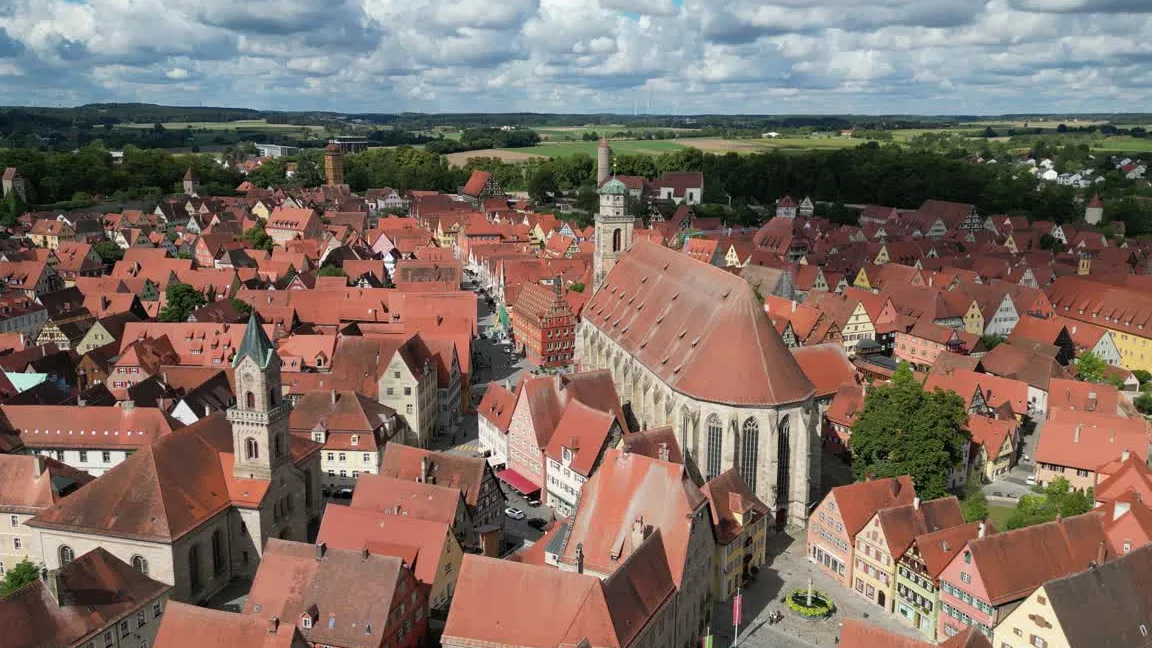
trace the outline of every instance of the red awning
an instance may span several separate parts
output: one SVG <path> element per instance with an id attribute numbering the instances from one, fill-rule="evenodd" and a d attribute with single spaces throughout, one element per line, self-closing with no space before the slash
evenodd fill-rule
<path id="1" fill-rule="evenodd" d="M 497 477 L 509 485 L 517 491 L 524 495 L 539 492 L 541 488 L 516 471 L 511 469 L 507 469 L 497 474 Z"/>

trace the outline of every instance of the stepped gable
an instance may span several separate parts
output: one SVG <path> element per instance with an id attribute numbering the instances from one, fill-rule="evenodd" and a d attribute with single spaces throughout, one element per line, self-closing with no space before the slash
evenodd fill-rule
<path id="1" fill-rule="evenodd" d="M 639 241 L 621 257 L 583 311 L 584 318 L 617 343 L 674 390 L 701 400 L 734 405 L 774 406 L 803 401 L 813 396 L 814 388 L 773 327 L 751 287 L 744 280 L 721 269 L 698 263 L 677 251 Z"/>

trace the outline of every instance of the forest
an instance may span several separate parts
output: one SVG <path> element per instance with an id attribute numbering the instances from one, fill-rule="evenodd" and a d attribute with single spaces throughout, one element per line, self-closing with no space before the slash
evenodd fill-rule
<path id="1" fill-rule="evenodd" d="M 785 193 L 831 203 L 916 207 L 929 198 L 973 203 L 985 213 L 1022 215 L 1034 220 L 1072 221 L 1082 216 L 1081 198 L 1073 188 L 1040 182 L 1010 165 L 976 165 L 964 158 L 892 144 L 869 143 L 848 150 L 715 155 L 689 148 L 662 155 L 621 155 L 614 158 L 617 173 L 655 177 L 667 171 L 702 171 L 706 177 L 705 202 L 734 205 L 728 220 L 752 225 L 756 217 L 747 206 L 771 204 Z M 27 149 L 0 149 L 0 166 L 16 166 L 29 182 L 33 205 L 49 205 L 102 195 L 115 200 L 158 196 L 179 190 L 179 183 L 187 167 L 196 169 L 207 192 L 227 195 L 244 179 L 239 173 L 219 165 L 211 155 L 173 155 L 163 150 L 125 148 L 123 164 L 116 164 L 98 141 L 73 152 L 45 152 Z M 596 170 L 590 155 L 576 155 L 514 163 L 488 158 L 471 159 L 465 168 L 450 167 L 442 155 L 407 146 L 350 154 L 346 159 L 346 182 L 357 192 L 373 187 L 456 191 L 474 168 L 492 171 L 507 191 L 528 191 L 541 201 L 561 193 L 583 196 L 587 206 Z M 1129 236 L 1152 234 L 1152 201 L 1133 194 L 1132 184 L 1110 173 L 1099 188 L 1106 205 L 1106 218 L 1124 221 Z M 283 175 L 287 159 L 268 162 L 249 177 L 258 187 L 283 183 L 313 185 L 322 182 L 319 150 L 304 151 L 297 160 L 297 174 L 289 183 Z"/>

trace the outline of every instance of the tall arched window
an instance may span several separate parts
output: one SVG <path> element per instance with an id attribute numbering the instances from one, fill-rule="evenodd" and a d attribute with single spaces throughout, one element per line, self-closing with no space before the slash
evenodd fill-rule
<path id="1" fill-rule="evenodd" d="M 274 439 L 274 457 L 280 457 L 283 451 L 282 444 L 282 440 L 280 436 L 276 436 Z"/>
<path id="2" fill-rule="evenodd" d="M 73 549 L 66 545 L 62 545 L 59 549 L 59 561 L 61 566 L 69 563 L 73 561 L 75 557 Z"/>
<path id="3" fill-rule="evenodd" d="M 218 529 L 213 532 L 211 541 L 213 564 L 213 574 L 219 574 L 225 570 L 225 557 L 223 536 L 221 531 Z"/>
<path id="4" fill-rule="evenodd" d="M 757 482 L 757 476 L 756 472 L 758 457 L 759 439 L 758 424 L 754 418 L 750 417 L 742 424 L 742 442 L 740 471 L 746 484 L 752 492 L 756 492 Z"/>
<path id="5" fill-rule="evenodd" d="M 249 437 L 245 439 L 245 459 L 251 460 L 259 458 L 259 445 L 255 438 Z"/>
<path id="6" fill-rule="evenodd" d="M 199 545 L 195 544 L 190 547 L 187 555 L 190 592 L 196 593 L 200 588 L 201 584 L 200 562 L 199 553 Z"/>
<path id="7" fill-rule="evenodd" d="M 780 420 L 778 427 L 778 465 L 776 491 L 776 506 L 777 510 L 785 508 L 789 500 L 790 476 L 789 466 L 790 462 L 790 415 L 785 415 Z"/>
<path id="8" fill-rule="evenodd" d="M 253 391 L 247 391 L 245 397 L 246 409 L 255 409 L 255 397 Z"/>
<path id="9" fill-rule="evenodd" d="M 694 452 L 695 448 L 690 445 L 690 414 L 688 408 L 683 408 L 681 412 L 681 447 L 686 454 L 690 449 Z"/>
<path id="10" fill-rule="evenodd" d="M 131 559 L 131 563 L 133 567 L 144 575 L 148 575 L 148 561 L 141 556 L 135 554 Z"/>
<path id="11" fill-rule="evenodd" d="M 708 443 L 707 446 L 707 478 L 712 479 L 721 473 L 721 467 L 722 435 L 723 429 L 719 417 L 715 414 L 711 414 L 707 420 Z"/>
<path id="12" fill-rule="evenodd" d="M 613 230 L 612 241 L 612 252 L 619 252 L 622 247 L 622 231 L 619 227 Z"/>

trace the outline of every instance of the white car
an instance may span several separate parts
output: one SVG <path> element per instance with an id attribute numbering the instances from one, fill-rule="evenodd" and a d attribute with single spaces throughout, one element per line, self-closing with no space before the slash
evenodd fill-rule
<path id="1" fill-rule="evenodd" d="M 1026 483 L 1028 486 L 1032 486 L 1036 485 L 1037 481 L 1035 474 L 1029 474 L 1026 479 Z"/>
<path id="2" fill-rule="evenodd" d="M 514 520 L 522 520 L 527 517 L 525 512 L 517 508 L 511 507 L 507 507 L 505 511 L 506 516 Z"/>

